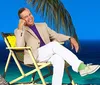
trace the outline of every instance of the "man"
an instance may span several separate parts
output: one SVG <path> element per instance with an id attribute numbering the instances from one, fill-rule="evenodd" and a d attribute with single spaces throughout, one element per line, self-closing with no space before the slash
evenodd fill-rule
<path id="1" fill-rule="evenodd" d="M 59 34 L 49 28 L 46 23 L 34 23 L 34 18 L 29 10 L 30 9 L 25 8 L 21 8 L 18 12 L 19 18 L 20 18 L 18 27 L 15 31 L 15 35 L 17 40 L 17 46 L 28 46 L 32 47 L 32 52 L 37 62 L 51 62 L 53 66 L 53 72 L 52 85 L 61 85 L 62 83 L 62 79 L 64 71 L 64 61 L 66 61 L 70 66 L 71 64 L 72 68 L 75 72 L 79 72 L 81 76 L 84 76 L 88 74 L 91 74 L 98 70 L 100 67 L 99 65 L 90 65 L 88 66 L 83 63 L 83 61 L 79 60 L 73 53 L 63 46 L 58 43 L 59 42 L 65 41 L 70 39 L 71 45 L 71 46 L 75 48 L 75 49 L 77 53 L 79 48 L 78 44 L 74 38 L 72 37 L 61 34 Z M 24 56 L 24 63 L 27 64 L 32 64 L 32 61 L 27 51 L 25 49 Z"/>

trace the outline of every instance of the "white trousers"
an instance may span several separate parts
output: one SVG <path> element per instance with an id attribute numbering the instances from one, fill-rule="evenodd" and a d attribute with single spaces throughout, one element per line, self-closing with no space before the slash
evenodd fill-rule
<path id="1" fill-rule="evenodd" d="M 53 72 L 52 85 L 62 85 L 62 82 L 64 70 L 64 63 L 65 65 L 64 61 L 65 61 L 70 65 L 71 65 L 73 70 L 76 72 L 78 72 L 78 68 L 80 64 L 81 62 L 82 64 L 82 61 L 78 59 L 76 55 L 74 54 L 69 50 L 63 46 L 58 43 L 57 41 L 52 41 L 54 42 L 51 42 L 47 44 L 46 45 L 39 48 L 38 51 L 39 55 L 37 60 L 40 62 L 51 62 L 53 66 Z"/>

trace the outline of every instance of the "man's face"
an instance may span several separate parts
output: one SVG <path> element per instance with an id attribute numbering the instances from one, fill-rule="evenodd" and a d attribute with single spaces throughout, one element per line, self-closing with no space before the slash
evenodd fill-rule
<path id="1" fill-rule="evenodd" d="M 20 15 L 20 16 L 24 21 L 25 19 L 25 24 L 26 26 L 30 26 L 34 25 L 34 18 L 29 10 L 26 8 Z"/>

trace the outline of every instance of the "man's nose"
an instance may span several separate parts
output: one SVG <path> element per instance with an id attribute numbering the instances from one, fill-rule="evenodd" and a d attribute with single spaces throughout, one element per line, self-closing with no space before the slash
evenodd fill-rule
<path id="1" fill-rule="evenodd" d="M 28 16 L 28 19 L 31 19 L 31 16 Z"/>

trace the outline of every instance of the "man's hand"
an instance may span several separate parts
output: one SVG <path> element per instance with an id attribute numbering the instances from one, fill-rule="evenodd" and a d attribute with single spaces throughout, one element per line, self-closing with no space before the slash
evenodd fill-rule
<path id="1" fill-rule="evenodd" d="M 72 49 L 75 48 L 75 51 L 78 52 L 79 48 L 79 46 L 76 40 L 72 37 L 71 36 L 70 41 Z"/>
<path id="2" fill-rule="evenodd" d="M 25 20 L 21 19 L 19 21 L 18 29 L 21 30 L 22 30 L 24 25 L 25 25 Z"/>

